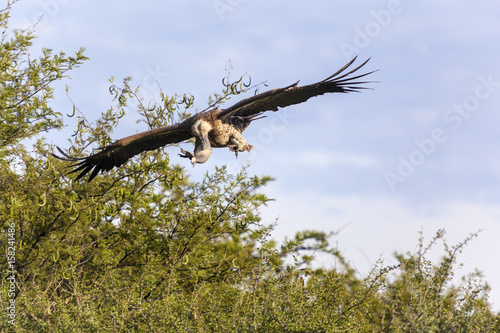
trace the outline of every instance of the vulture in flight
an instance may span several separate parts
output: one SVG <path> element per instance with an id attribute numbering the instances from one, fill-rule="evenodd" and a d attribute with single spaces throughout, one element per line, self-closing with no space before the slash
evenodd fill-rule
<path id="1" fill-rule="evenodd" d="M 189 159 L 193 165 L 206 162 L 212 154 L 212 148 L 227 147 L 238 156 L 238 152 L 250 151 L 253 146 L 249 144 L 242 135 L 244 131 L 254 120 L 263 118 L 262 114 L 266 111 L 277 111 L 281 108 L 307 101 L 309 98 L 327 93 L 339 93 L 356 92 L 365 88 L 358 85 L 373 82 L 357 80 L 374 72 L 350 75 L 356 72 L 367 63 L 369 59 L 354 68 L 349 68 L 357 58 L 355 57 L 337 72 L 323 80 L 309 85 L 298 86 L 299 81 L 283 88 L 273 89 L 242 100 L 230 107 L 223 109 L 216 107 L 196 114 L 179 123 L 157 128 L 139 133 L 120 139 L 109 145 L 102 148 L 98 152 L 83 158 L 78 158 L 70 156 L 57 147 L 59 151 L 64 157 L 52 155 L 60 159 L 75 162 L 68 167 L 75 168 L 69 173 L 78 172 L 77 180 L 90 173 L 89 182 L 100 172 L 107 171 L 120 166 L 133 156 L 145 151 L 158 149 L 166 145 L 178 143 L 194 137 L 195 141 L 194 153 L 188 152 L 181 148 L 181 157 Z"/>

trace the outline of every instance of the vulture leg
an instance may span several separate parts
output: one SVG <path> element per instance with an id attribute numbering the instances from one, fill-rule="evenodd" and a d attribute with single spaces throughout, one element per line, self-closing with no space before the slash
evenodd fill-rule
<path id="1" fill-rule="evenodd" d="M 240 132 L 234 132 L 236 133 L 232 133 L 230 140 L 230 144 L 227 145 L 228 148 L 235 153 L 236 157 L 238 157 L 238 152 L 242 152 L 246 151 L 250 152 L 253 147 L 252 145 L 249 145 L 245 138 L 242 136 Z"/>
<path id="2" fill-rule="evenodd" d="M 246 146 L 230 145 L 227 146 L 231 151 L 235 153 L 236 158 L 238 157 L 238 153 L 241 152 L 248 151 L 248 152 L 252 150 L 253 146 L 254 145 L 249 145 L 247 144 Z"/>

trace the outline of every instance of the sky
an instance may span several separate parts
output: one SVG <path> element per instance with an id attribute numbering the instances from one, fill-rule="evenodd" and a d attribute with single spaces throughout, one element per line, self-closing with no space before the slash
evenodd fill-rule
<path id="1" fill-rule="evenodd" d="M 62 113 L 72 113 L 72 105 L 65 93 L 64 85 L 69 85 L 71 99 L 88 118 L 95 119 L 112 104 L 108 78 L 133 76 L 133 85 L 140 85 L 145 96 L 157 97 L 158 86 L 167 94 L 192 93 L 198 110 L 206 109 L 208 96 L 221 90 L 227 62 L 231 60 L 233 79 L 247 73 L 255 84 L 265 81 L 269 89 L 286 86 L 299 80 L 303 85 L 327 78 L 356 55 L 358 64 L 371 57 L 366 70 L 380 70 L 371 75 L 373 89 L 354 94 L 328 94 L 282 110 L 254 123 L 244 135 L 255 148 L 251 153 L 240 153 L 238 159 L 227 149 L 215 150 L 207 163 L 192 168 L 189 161 L 176 157 L 179 148 L 171 147 L 172 161 L 181 165 L 196 179 L 222 164 L 235 173 L 248 164 L 249 174 L 270 175 L 276 179 L 261 191 L 275 200 L 262 210 L 263 224 L 279 220 L 272 237 L 279 241 L 292 236 L 299 230 L 312 229 L 337 232 L 332 241 L 362 276 L 380 259 L 387 265 L 395 263 L 394 254 L 415 251 L 420 230 L 428 242 L 439 229 L 445 229 L 448 244 L 453 245 L 481 229 L 479 236 L 466 246 L 458 259 L 464 266 L 454 274 L 460 277 L 479 269 L 491 288 L 490 297 L 495 309 L 500 311 L 500 266 L 497 258 L 500 251 L 500 65 L 498 59 L 500 52 L 500 2 L 492 0 L 483 0 L 480 6 L 470 1 L 361 0 L 357 1 L 272 1 L 215 0 L 200 2 L 175 0 L 127 1 L 23 0 L 12 7 L 10 28 L 24 28 L 38 21 L 34 55 L 44 47 L 70 54 L 83 46 L 90 60 L 71 73 L 71 79 L 58 83 L 53 107 Z M 126 119 L 112 135 L 116 139 L 147 129 L 135 123 L 135 110 L 131 108 Z M 66 128 L 50 140 L 66 148 L 60 138 L 71 135 L 73 128 Z M 436 262 L 444 253 L 440 248 L 430 254 Z M 333 262 L 321 262 L 329 268 Z"/>

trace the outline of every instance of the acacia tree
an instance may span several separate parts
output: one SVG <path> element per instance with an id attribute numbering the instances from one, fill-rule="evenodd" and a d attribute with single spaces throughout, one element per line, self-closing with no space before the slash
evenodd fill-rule
<path id="1" fill-rule="evenodd" d="M 225 167 L 218 167 L 199 182 L 191 182 L 181 167 L 172 164 L 167 153 L 162 150 L 143 153 L 121 167 L 103 175 L 91 183 L 74 180 L 74 175 L 67 175 L 66 163 L 50 156 L 54 148 L 43 138 L 43 132 L 59 130 L 64 124 L 63 115 L 51 109 L 52 83 L 63 78 L 86 60 L 82 48 L 72 56 L 45 50 L 39 59 L 30 59 L 29 53 L 34 35 L 34 30 L 7 32 L 9 7 L 0 12 L 0 23 L 3 31 L 0 49 L 0 214 L 0 244 L 13 244 L 15 251 L 6 250 L 0 261 L 2 270 L 0 332 L 22 332 L 209 331 L 329 332 L 344 331 L 498 331 L 496 319 L 487 302 L 487 289 L 481 284 L 472 282 L 465 287 L 447 288 L 446 283 L 452 275 L 457 253 L 465 243 L 445 252 L 445 260 L 436 266 L 424 259 L 425 251 L 399 256 L 400 264 L 389 268 L 379 264 L 365 278 L 360 278 L 328 241 L 330 234 L 305 230 L 278 247 L 269 237 L 274 224 L 262 224 L 258 209 L 270 200 L 258 191 L 272 178 L 247 175 L 244 169 L 236 175 L 229 174 Z M 110 86 L 114 104 L 92 123 L 73 107 L 78 126 L 68 143 L 70 155 L 83 156 L 90 146 L 102 146 L 111 142 L 110 134 L 123 117 L 128 106 L 134 103 L 141 122 L 151 128 L 184 119 L 193 110 L 194 96 L 159 94 L 158 101 L 143 101 L 128 77 L 119 85 Z M 222 92 L 211 97 L 208 104 L 214 105 L 249 89 L 243 77 L 234 82 L 225 78 Z M 334 256 L 339 266 L 330 268 L 313 268 L 314 253 L 321 252 Z M 11 299 L 15 304 L 15 319 L 9 318 Z M 27 148 L 27 138 L 36 139 L 34 146 Z M 396 278 L 389 279 L 388 272 L 397 273 Z M 430 245 L 443 236 L 439 233 Z M 15 272 L 13 286 L 10 271 Z"/>
<path id="2" fill-rule="evenodd" d="M 62 115 L 51 108 L 48 101 L 53 97 L 51 83 L 64 77 L 86 59 L 82 49 L 71 56 L 45 49 L 40 59 L 30 59 L 29 52 L 34 36 L 34 30 L 14 31 L 10 37 L 7 30 L 9 7 L 2 11 L 1 25 L 4 30 L 0 53 L 2 70 L 0 80 L 1 139 L 0 202 L 4 208 L 0 212 L 2 228 L 14 231 L 15 262 L 9 257 L 2 257 L 2 264 L 8 264 L 16 274 L 16 323 L 27 331 L 74 325 L 79 328 L 94 328 L 88 320 L 95 322 L 101 312 L 121 306 L 124 298 L 132 299 L 126 306 L 137 306 L 137 301 L 152 305 L 170 295 L 184 291 L 191 292 L 201 284 L 241 279 L 245 272 L 255 266 L 255 244 L 268 233 L 269 228 L 261 225 L 256 208 L 269 200 L 254 191 L 269 181 L 269 177 L 249 177 L 243 172 L 234 176 L 229 176 L 223 167 L 199 183 L 190 183 L 180 166 L 170 166 L 168 154 L 160 150 L 142 155 L 124 167 L 90 184 L 75 182 L 65 175 L 64 163 L 49 156 L 53 148 L 43 139 L 42 132 L 60 129 L 64 123 Z M 122 117 L 130 96 L 138 105 L 138 112 L 150 127 L 186 116 L 193 101 L 189 96 L 168 96 L 161 94 L 161 102 L 146 108 L 126 79 L 120 88 L 113 85 L 110 89 L 117 103 L 93 123 L 76 113 L 78 128 L 71 142 L 71 154 L 84 154 L 84 148 L 95 142 L 100 145 L 110 143 L 109 135 Z M 219 102 L 231 95 L 240 93 L 244 83 L 240 80 L 227 84 L 222 95 L 215 95 L 212 102 Z M 37 140 L 30 152 L 22 141 L 34 136 Z M 10 289 L 4 279 L 2 286 L 7 299 Z M 112 325 L 124 324 L 119 321 Z"/>

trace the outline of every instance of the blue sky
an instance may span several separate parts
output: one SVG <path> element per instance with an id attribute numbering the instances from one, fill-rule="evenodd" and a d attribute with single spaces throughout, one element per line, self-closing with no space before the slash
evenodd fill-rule
<path id="1" fill-rule="evenodd" d="M 280 240 L 302 229 L 341 230 L 333 241 L 359 271 L 364 274 L 378 258 L 390 265 L 394 251 L 414 251 L 420 229 L 429 240 L 439 228 L 446 228 L 449 244 L 455 244 L 472 232 L 483 229 L 478 238 L 466 247 L 460 258 L 464 265 L 458 276 L 480 269 L 492 288 L 491 296 L 496 309 L 500 309 L 500 268 L 495 258 L 500 251 L 500 66 L 498 61 L 500 33 L 498 1 L 486 0 L 479 5 L 464 1 L 266 1 L 220 0 L 195 3 L 191 1 L 125 1 L 23 0 L 12 11 L 11 27 L 23 27 L 40 19 L 35 49 L 46 47 L 71 53 L 83 45 L 90 60 L 71 74 L 73 79 L 60 83 L 54 107 L 63 113 L 71 113 L 71 104 L 65 95 L 64 85 L 69 84 L 71 98 L 90 119 L 95 118 L 112 103 L 108 90 L 110 76 L 133 76 L 133 83 L 142 86 L 145 96 L 156 96 L 158 84 L 166 94 L 192 93 L 195 97 L 198 110 L 205 109 L 209 95 L 220 90 L 226 62 L 230 59 L 234 66 L 233 77 L 248 73 L 255 83 L 266 81 L 270 88 L 282 87 L 300 79 L 304 85 L 326 78 L 357 54 L 361 60 L 371 57 L 366 70 L 380 70 L 372 75 L 374 89 L 358 94 L 321 96 L 267 117 L 248 129 L 244 137 L 257 148 L 250 154 L 241 154 L 237 160 L 227 149 L 215 150 L 210 161 L 192 168 L 186 160 L 173 158 L 174 162 L 185 166 L 195 179 L 218 165 L 226 164 L 233 171 L 249 163 L 249 173 L 276 177 L 264 192 L 277 200 L 262 210 L 264 222 L 280 221 L 273 237 Z M 112 136 L 118 138 L 146 129 L 136 125 L 132 107 L 126 120 Z M 69 128 L 58 135 L 67 137 L 73 130 Z M 172 156 L 176 156 L 178 148 L 172 147 Z"/>

